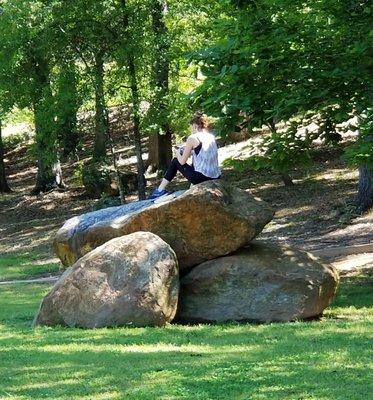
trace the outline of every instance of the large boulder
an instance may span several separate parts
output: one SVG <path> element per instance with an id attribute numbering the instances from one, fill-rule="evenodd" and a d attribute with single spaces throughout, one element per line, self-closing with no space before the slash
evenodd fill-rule
<path id="1" fill-rule="evenodd" d="M 110 326 L 145 326 L 150 325 L 161 326 L 172 320 L 176 312 L 179 290 L 179 281 L 177 261 L 175 254 L 168 244 L 154 234 L 147 232 L 138 232 L 133 234 L 113 239 L 84 256 L 64 273 L 48 295 L 43 300 L 34 322 L 35 325 L 64 325 L 91 328 Z"/>
<path id="2" fill-rule="evenodd" d="M 179 307 L 177 319 L 182 322 L 194 323 L 200 322 L 249 321 L 265 322 L 278 321 L 291 321 L 319 316 L 331 302 L 334 296 L 339 278 L 337 272 L 332 266 L 324 265 L 309 253 L 277 245 L 272 245 L 257 243 L 252 243 L 247 247 L 229 256 L 223 257 L 200 264 L 181 280 Z"/>
<path id="3" fill-rule="evenodd" d="M 196 185 L 184 192 L 176 193 L 175 198 L 158 204 L 154 204 L 148 200 L 86 214 L 69 220 L 65 224 L 58 232 L 54 244 L 56 253 L 64 265 L 70 265 L 83 255 L 112 238 L 138 231 L 147 231 L 155 233 L 168 243 L 174 250 L 178 258 L 180 269 L 183 270 L 207 260 L 231 253 L 246 244 L 258 235 L 264 227 L 273 217 L 274 211 L 264 202 L 255 198 L 248 193 L 221 180 L 215 180 Z"/>

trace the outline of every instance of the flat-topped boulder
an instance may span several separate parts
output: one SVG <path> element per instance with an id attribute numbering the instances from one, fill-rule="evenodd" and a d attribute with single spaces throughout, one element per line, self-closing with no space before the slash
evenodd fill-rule
<path id="1" fill-rule="evenodd" d="M 253 243 L 247 247 L 231 255 L 208 261 L 197 266 L 181 280 L 180 296 L 177 320 L 181 322 L 194 323 L 203 322 L 254 321 L 258 322 L 291 321 L 319 316 L 331 302 L 334 296 L 339 279 L 338 274 L 333 267 L 322 263 L 309 253 L 291 248 L 276 245 Z"/>
<path id="2" fill-rule="evenodd" d="M 73 327 L 93 328 L 109 326 L 161 326 L 171 321 L 176 313 L 179 291 L 179 281 L 177 260 L 174 252 L 168 244 L 154 234 L 147 232 L 137 232 L 130 235 L 115 238 L 97 248 L 83 257 L 71 267 L 67 269 L 49 293 L 44 297 L 33 325 L 65 325 Z"/>
<path id="3" fill-rule="evenodd" d="M 153 205 L 153 200 L 143 200 L 119 206 L 110 207 L 90 212 L 68 219 L 58 231 L 54 240 L 53 244 L 55 252 L 64 266 L 70 266 L 76 262 L 81 257 L 96 247 L 117 236 L 110 237 L 93 247 L 88 245 L 84 248 L 85 239 L 84 237 L 86 232 L 96 225 L 109 224 L 116 220 L 124 219 L 140 210 Z"/>
<path id="4" fill-rule="evenodd" d="M 273 217 L 274 211 L 267 203 L 236 187 L 221 180 L 214 180 L 196 185 L 187 191 L 176 194 L 175 198 L 156 204 L 148 200 L 86 214 L 68 220 L 58 232 L 54 244 L 55 250 L 64 265 L 70 265 L 85 254 L 109 240 L 116 237 L 139 231 L 148 231 L 157 235 L 170 245 L 177 255 L 180 269 L 185 270 L 192 266 L 217 257 L 228 254 L 240 248 L 256 237 Z"/>

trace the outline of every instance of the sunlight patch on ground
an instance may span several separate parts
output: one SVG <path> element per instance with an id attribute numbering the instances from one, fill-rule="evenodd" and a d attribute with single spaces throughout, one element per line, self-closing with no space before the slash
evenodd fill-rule
<path id="1" fill-rule="evenodd" d="M 56 257 L 51 257 L 49 258 L 39 259 L 35 259 L 33 262 L 36 264 L 40 265 L 44 265 L 52 263 L 58 263 L 60 260 Z M 25 265 L 29 263 L 24 263 L 21 265 Z"/>
<path id="2" fill-rule="evenodd" d="M 361 272 L 367 270 L 373 269 L 373 253 L 366 253 L 362 254 L 354 254 L 339 258 L 339 259 L 331 264 L 341 273 L 346 274 L 358 271 Z"/>
<path id="3" fill-rule="evenodd" d="M 219 163 L 222 164 L 226 160 L 230 158 L 237 159 L 244 159 L 251 156 L 256 152 L 252 149 L 261 141 L 262 135 L 258 135 L 247 140 L 241 142 L 235 143 L 220 147 L 218 151 Z"/>
<path id="4" fill-rule="evenodd" d="M 123 160 L 122 161 L 120 165 L 121 166 L 127 166 L 132 165 L 137 163 L 137 159 L 136 156 L 131 156 L 133 157 L 129 157 Z M 143 161 L 147 161 L 148 158 L 148 154 L 146 153 L 145 152 L 142 156 Z"/>
<path id="5" fill-rule="evenodd" d="M 8 177 L 10 181 L 18 179 L 23 179 L 28 178 L 26 177 L 33 178 L 37 173 L 37 167 L 28 167 L 27 169 L 21 172 L 22 171 L 18 171 L 13 174 L 9 174 Z"/>
<path id="6" fill-rule="evenodd" d="M 367 240 L 370 238 L 371 243 L 373 240 L 373 211 L 367 215 L 357 218 L 350 223 L 350 224 L 346 226 L 342 226 L 341 228 L 325 234 L 325 235 L 321 236 L 321 242 L 326 239 L 337 239 L 344 236 L 361 237 L 366 236 Z"/>
<path id="7" fill-rule="evenodd" d="M 108 352 L 124 354 L 129 353 L 155 353 L 170 352 L 206 354 L 214 352 L 214 348 L 207 345 L 185 345 L 179 346 L 171 344 L 163 343 L 136 345 L 127 345 L 103 344 L 91 343 L 93 344 L 71 343 L 65 343 L 67 344 L 45 345 L 41 350 L 37 347 L 33 348 L 41 352 L 56 352 L 64 354 L 70 354 L 83 352 L 98 353 L 104 353 Z M 245 351 L 249 350 L 244 345 L 243 348 L 237 349 L 237 352 L 245 350 Z M 22 349 L 22 345 L 17 347 Z"/>
<path id="8" fill-rule="evenodd" d="M 328 309 L 324 312 L 324 318 L 326 319 L 330 318 L 339 320 L 352 321 L 365 321 L 369 323 L 369 326 L 372 322 L 373 314 L 373 309 L 366 307 L 359 308 L 352 306 L 348 307 Z M 359 328 L 359 332 L 355 332 L 357 328 L 355 328 L 354 334 L 358 333 L 363 334 L 371 334 L 371 329 L 367 328 Z M 344 328 L 343 333 L 347 334 Z"/>
<path id="9" fill-rule="evenodd" d="M 334 169 L 329 169 L 325 171 L 320 172 L 312 176 L 312 179 L 318 181 L 327 181 L 348 180 L 354 180 L 358 177 L 358 173 L 357 169 L 339 168 L 332 168 Z"/>
<path id="10" fill-rule="evenodd" d="M 31 136 L 35 135 L 33 130 L 34 130 L 33 126 L 28 123 L 17 123 L 19 124 L 9 125 L 4 127 L 2 131 L 2 134 L 4 138 L 6 137 L 27 133 Z"/>
<path id="11" fill-rule="evenodd" d="M 277 211 L 276 214 L 277 217 L 282 217 L 292 215 L 303 214 L 303 213 L 311 211 L 315 209 L 315 206 L 313 205 L 303 205 L 298 207 L 281 208 L 283 209 Z"/>

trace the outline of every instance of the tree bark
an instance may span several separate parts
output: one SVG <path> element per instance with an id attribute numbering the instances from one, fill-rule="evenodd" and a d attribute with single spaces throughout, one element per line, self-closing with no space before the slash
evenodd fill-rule
<path id="1" fill-rule="evenodd" d="M 373 164 L 370 158 L 370 163 L 366 164 L 359 165 L 359 173 L 358 192 L 354 202 L 356 207 L 357 212 L 361 213 L 370 209 L 373 205 Z M 357 114 L 358 121 L 359 125 L 358 141 L 365 143 L 373 143 L 373 134 L 371 129 L 372 125 L 371 120 L 372 116 L 371 112 L 367 112 L 367 115 Z"/>
<path id="2" fill-rule="evenodd" d="M 289 174 L 282 172 L 280 174 L 281 178 L 284 183 L 284 185 L 288 187 L 290 186 L 294 186 L 294 181 L 293 183 L 292 179 Z"/>
<path id="3" fill-rule="evenodd" d="M 152 26 L 154 37 L 154 52 L 155 56 L 153 70 L 154 89 L 155 95 L 152 106 L 153 110 L 152 114 L 157 117 L 160 128 L 158 132 L 154 133 L 155 136 L 150 139 L 152 146 L 150 147 L 148 164 L 159 170 L 165 171 L 171 162 L 172 156 L 172 133 L 169 122 L 168 102 L 169 90 L 169 34 L 164 20 L 164 16 L 166 8 L 166 0 L 153 0 L 151 13 L 152 19 Z"/>
<path id="4" fill-rule="evenodd" d="M 285 171 L 280 171 L 279 173 L 281 178 L 283 182 L 286 187 L 294 186 L 294 182 L 292 180 L 291 176 Z M 267 124 L 272 134 L 275 134 L 277 131 L 276 125 L 274 120 L 271 120 L 267 122 Z"/>
<path id="5" fill-rule="evenodd" d="M 54 100 L 49 79 L 49 70 L 47 62 L 35 52 L 34 63 L 34 80 L 35 86 L 33 102 L 33 106 L 35 125 L 36 151 L 38 162 L 38 168 L 36 184 L 32 192 L 33 195 L 48 191 L 56 187 L 64 187 L 61 168 L 58 157 L 58 151 L 56 134 L 55 117 Z"/>
<path id="6" fill-rule="evenodd" d="M 66 157 L 75 152 L 79 143 L 79 138 L 77 130 L 77 114 L 79 106 L 78 103 L 77 82 L 75 65 L 73 61 L 69 62 L 61 63 L 61 69 L 58 83 L 57 106 L 56 115 L 57 113 L 57 136 L 63 156 Z"/>
<path id="7" fill-rule="evenodd" d="M 373 206 L 373 169 L 367 165 L 364 165 L 359 168 L 359 177 L 358 192 L 357 196 L 356 201 L 357 208 L 359 212 L 363 212 L 367 210 Z"/>
<path id="8" fill-rule="evenodd" d="M 6 177 L 5 169 L 4 156 L 4 150 L 2 138 L 2 122 L 0 119 L 0 193 L 7 193 L 11 192 L 11 190 L 8 184 Z"/>
<path id="9" fill-rule="evenodd" d="M 130 87 L 133 107 L 132 116 L 134 131 L 134 141 L 137 164 L 138 194 L 139 200 L 145 199 L 146 195 L 145 190 L 146 186 L 144 161 L 143 163 L 142 154 L 143 154 L 141 141 L 140 120 L 140 104 L 139 91 L 136 73 L 135 57 L 133 53 L 133 42 L 131 33 L 129 27 L 129 20 L 126 0 L 120 0 L 120 4 L 123 14 L 123 24 L 126 35 L 124 36 L 127 43 L 126 53 L 127 57 L 123 64 L 128 67 L 128 71 L 130 82 Z"/>
<path id="10" fill-rule="evenodd" d="M 148 136 L 148 153 L 147 168 L 147 172 L 150 173 L 156 172 L 158 170 L 159 160 L 158 154 L 159 140 L 159 136 L 157 133 L 153 133 Z"/>
<path id="11" fill-rule="evenodd" d="M 103 53 L 99 50 L 95 55 L 94 76 L 95 88 L 95 137 L 94 144 L 93 157 L 96 161 L 106 156 L 107 128 L 105 115 L 105 111 L 106 107 L 104 93 L 104 68 Z"/>
<path id="12" fill-rule="evenodd" d="M 110 130 L 110 128 L 109 113 L 107 109 L 105 111 L 106 115 L 107 131 L 107 135 L 110 146 L 110 150 L 112 158 L 114 168 L 117 180 L 118 187 L 120 200 L 121 204 L 125 204 L 125 188 L 124 188 L 122 179 L 121 174 L 118 167 L 117 160 L 115 152 L 115 147 L 113 139 Z"/>
<path id="13" fill-rule="evenodd" d="M 359 175 L 358 192 L 355 201 L 356 207 L 358 212 L 362 212 L 366 211 L 373 206 L 373 167 L 372 163 L 368 164 L 360 165 L 359 170 Z M 370 130 L 363 135 L 359 129 L 359 140 L 365 143 L 373 142 L 373 135 Z M 360 115 L 358 118 L 360 124 L 362 124 L 364 120 Z"/>
<path id="14" fill-rule="evenodd" d="M 145 199 L 146 195 L 145 192 L 146 184 L 145 175 L 145 170 L 144 163 L 142 157 L 143 152 L 142 151 L 141 137 L 140 126 L 140 106 L 138 86 L 136 76 L 136 71 L 135 67 L 134 58 L 130 54 L 128 64 L 130 77 L 133 108 L 133 115 L 134 137 L 135 150 L 137 162 L 138 186 L 138 192 L 139 200 Z"/>

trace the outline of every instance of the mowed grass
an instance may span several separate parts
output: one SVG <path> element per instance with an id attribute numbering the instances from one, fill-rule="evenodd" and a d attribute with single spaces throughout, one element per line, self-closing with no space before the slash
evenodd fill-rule
<path id="1" fill-rule="evenodd" d="M 50 287 L 46 285 L 8 285 L 0 287 L 0 399 L 165 399 L 194 399 L 198 400 L 217 399 L 253 399 L 335 400 L 368 399 L 373 392 L 372 359 L 372 325 L 373 319 L 371 278 L 361 277 L 343 282 L 333 305 L 319 321 L 264 325 L 242 324 L 181 326 L 172 324 L 164 328 L 123 328 L 88 330 L 61 328 L 42 328 L 32 329 L 30 325 L 39 303 Z"/>
<path id="2" fill-rule="evenodd" d="M 0 254 L 0 281 L 27 279 L 35 278 L 37 276 L 49 274 L 57 272 L 61 267 L 60 263 L 53 260 L 43 260 L 43 258 L 37 254 L 28 253 L 20 255 L 14 254 Z"/>

